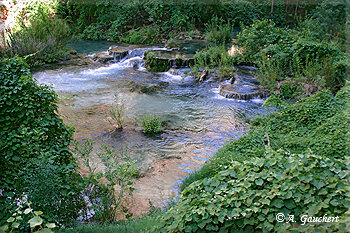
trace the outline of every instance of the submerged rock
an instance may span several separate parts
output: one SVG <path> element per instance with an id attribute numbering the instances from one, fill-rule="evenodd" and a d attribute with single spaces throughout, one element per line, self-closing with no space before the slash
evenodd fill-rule
<path id="1" fill-rule="evenodd" d="M 145 59 L 145 63 L 147 70 L 157 72 L 163 72 L 167 71 L 171 68 L 185 68 L 190 66 L 190 64 L 193 64 L 194 60 L 193 58 L 194 54 L 190 54 L 178 51 L 154 50 L 150 51 L 146 51 L 144 59 Z"/>
<path id="2" fill-rule="evenodd" d="M 143 94 L 147 94 L 155 92 L 168 85 L 168 83 L 164 82 L 156 83 L 158 84 L 150 83 L 139 83 L 134 81 L 130 81 L 128 84 L 128 88 L 130 92 L 137 92 Z"/>

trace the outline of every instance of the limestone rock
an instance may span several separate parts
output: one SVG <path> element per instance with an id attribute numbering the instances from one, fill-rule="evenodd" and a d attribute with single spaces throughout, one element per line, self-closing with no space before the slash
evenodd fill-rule
<path id="1" fill-rule="evenodd" d="M 152 50 L 146 52 L 144 57 L 147 70 L 152 71 L 159 72 L 163 72 L 167 71 L 171 68 L 182 68 L 189 67 L 190 64 L 193 64 L 194 60 L 193 58 L 194 54 L 190 54 L 178 51 L 172 50 L 174 51 L 158 50 Z"/>
<path id="2" fill-rule="evenodd" d="M 220 95 L 224 96 L 226 98 L 232 98 L 242 100 L 248 100 L 254 98 L 263 98 L 267 96 L 267 94 L 263 89 L 263 88 L 249 84 L 244 84 L 234 85 L 231 84 L 227 85 L 222 85 L 220 88 Z"/>

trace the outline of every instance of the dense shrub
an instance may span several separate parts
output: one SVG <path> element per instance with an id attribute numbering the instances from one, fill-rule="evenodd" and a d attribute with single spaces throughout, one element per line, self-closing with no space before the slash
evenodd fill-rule
<path id="1" fill-rule="evenodd" d="M 345 42 L 346 38 L 346 30 L 347 12 L 349 5 L 348 1 L 342 0 L 324 0 L 316 7 L 310 13 L 311 19 L 311 23 L 313 27 L 317 27 L 317 30 L 313 30 L 316 37 L 320 39 L 326 39 L 326 38 L 339 40 L 339 42 Z"/>
<path id="2" fill-rule="evenodd" d="M 335 160 L 309 154 L 303 155 L 290 154 L 281 150 L 275 151 L 268 149 L 263 158 L 257 158 L 241 163 L 233 161 L 229 168 L 210 178 L 195 182 L 183 191 L 177 204 L 168 211 L 161 220 L 165 232 L 205 232 L 209 231 L 232 232 L 280 232 L 287 228 L 291 228 L 293 222 L 285 224 L 276 222 L 276 216 L 279 212 L 286 216 L 293 215 L 295 223 L 302 224 L 301 219 L 302 215 L 315 216 L 340 216 L 346 212 L 349 205 L 349 194 L 347 190 L 347 179 L 349 178 L 348 161 L 335 159 Z"/>
<path id="3" fill-rule="evenodd" d="M 183 189 L 194 181 L 213 176 L 220 171 L 228 167 L 231 161 L 238 161 L 242 162 L 253 157 L 262 157 L 265 152 L 265 146 L 270 144 L 273 149 L 283 148 L 294 153 L 305 153 L 310 149 L 316 154 L 326 157 L 342 158 L 349 153 L 350 143 L 348 139 L 349 135 L 349 126 L 350 116 L 346 111 L 349 98 L 349 88 L 345 87 L 341 92 L 342 99 L 336 98 L 328 91 L 322 91 L 310 97 L 303 99 L 295 104 L 286 106 L 281 112 L 275 112 L 263 118 L 257 118 L 252 121 L 252 127 L 249 133 L 237 140 L 232 141 L 218 151 L 213 158 L 205 163 L 199 171 L 192 174 L 185 180 L 181 188 Z"/>
<path id="4" fill-rule="evenodd" d="M 270 45 L 276 44 L 283 40 L 283 46 L 289 46 L 284 42 L 289 40 L 288 35 L 288 30 L 284 30 L 283 28 L 276 27 L 275 23 L 270 20 L 257 20 L 252 24 L 248 26 L 243 27 L 241 32 L 237 36 L 237 41 L 244 49 L 244 56 L 247 61 L 252 62 L 256 61 L 260 57 L 260 53 L 262 49 Z"/>
<path id="5" fill-rule="evenodd" d="M 41 86 L 31 77 L 28 66 L 19 58 L 0 60 L 0 126 L 1 130 L 0 135 L 0 176 L 1 190 L 0 203 L 1 207 L 0 219 L 4 220 L 15 207 L 16 198 L 20 198 L 22 194 L 27 194 L 28 198 L 33 204 L 33 208 L 45 212 L 48 219 L 58 222 L 68 222 L 75 219 L 79 214 L 79 210 L 83 208 L 80 196 L 80 192 L 83 188 L 80 182 L 82 177 L 76 172 L 76 162 L 73 158 L 68 148 L 73 132 L 65 126 L 57 114 L 57 96 L 48 86 Z"/>
<path id="6" fill-rule="evenodd" d="M 162 128 L 162 123 L 160 119 L 160 118 L 155 115 L 146 115 L 142 117 L 141 122 L 142 127 L 145 134 L 156 134 L 161 132 Z"/>
<path id="7" fill-rule="evenodd" d="M 249 25 L 255 20 L 272 18 L 279 25 L 285 25 L 288 23 L 294 23 L 299 16 L 304 17 L 305 12 L 311 12 L 319 4 L 306 4 L 290 3 L 283 0 L 278 0 L 272 1 L 273 7 L 271 5 L 271 1 L 267 0 L 262 1 L 250 0 L 217 0 L 214 5 L 212 0 L 196 1 L 198 0 L 170 0 L 166 1 L 160 0 L 136 0 L 132 1 L 124 0 L 115 1 L 107 0 L 86 1 L 72 0 L 60 1 L 61 6 L 60 11 L 65 18 L 68 18 L 78 33 L 84 32 L 82 37 L 96 39 L 97 37 L 118 41 L 123 33 L 133 28 L 139 28 L 158 25 L 160 29 L 157 37 L 162 38 L 169 39 L 169 32 L 176 33 L 180 31 L 184 32 L 196 28 L 202 31 L 207 24 L 219 17 L 223 19 L 220 25 L 226 25 L 227 29 L 223 30 L 219 28 L 219 24 L 214 26 L 216 29 L 214 34 L 219 35 L 221 43 L 228 38 L 224 35 L 229 35 L 230 27 L 238 27 L 242 25 Z M 99 33 L 91 29 L 97 25 Z M 215 36 L 210 38 L 219 38 Z"/>
<path id="8" fill-rule="evenodd" d="M 211 21 L 210 23 L 206 24 L 206 36 L 208 41 L 218 45 L 228 44 L 231 40 L 231 31 L 232 29 L 230 23 L 224 24 L 222 19 L 220 19 L 216 17 L 214 17 Z"/>
<path id="9" fill-rule="evenodd" d="M 28 1 L 27 5 L 23 8 L 22 13 L 18 16 L 17 21 L 20 22 L 17 26 L 12 28 L 3 39 L 3 45 L 0 50 L 0 57 L 11 57 L 18 56 L 25 57 L 27 63 L 31 65 L 39 65 L 43 63 L 49 63 L 57 61 L 60 59 L 66 59 L 69 54 L 65 47 L 66 42 L 70 37 L 70 32 L 66 22 L 53 13 L 55 6 L 50 3 L 44 3 L 37 1 Z"/>
<path id="10" fill-rule="evenodd" d="M 138 30 L 131 30 L 125 33 L 125 35 L 119 39 L 121 42 L 133 44 L 154 44 L 159 43 L 159 39 L 157 39 L 157 37 L 159 34 L 159 28 L 155 27 L 148 27 L 146 28 L 142 28 Z"/>
<path id="11" fill-rule="evenodd" d="M 252 63 L 258 65 L 261 69 L 261 82 L 272 90 L 275 90 L 278 82 L 284 79 L 290 79 L 294 81 L 303 82 L 318 86 L 321 88 L 327 88 L 335 92 L 344 85 L 349 67 L 349 57 L 338 48 L 339 46 L 326 40 L 319 39 L 313 36 L 311 31 L 315 30 L 308 27 L 295 30 L 286 28 L 279 28 L 271 21 L 264 20 L 260 21 L 255 21 L 252 25 L 244 27 L 242 31 L 238 34 L 237 40 L 243 48 L 243 54 L 238 57 L 245 62 Z"/>
<path id="12" fill-rule="evenodd" d="M 196 70 L 203 69 L 211 69 L 217 67 L 222 67 L 233 66 L 234 62 L 234 61 L 233 57 L 229 56 L 228 51 L 228 49 L 224 46 L 216 46 L 214 47 L 208 47 L 202 50 L 197 52 L 194 56 L 194 63 L 192 67 L 192 68 Z"/>

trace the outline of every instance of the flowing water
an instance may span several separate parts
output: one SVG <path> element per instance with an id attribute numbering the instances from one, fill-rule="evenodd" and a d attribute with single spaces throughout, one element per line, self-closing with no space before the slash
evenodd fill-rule
<path id="1" fill-rule="evenodd" d="M 155 206 L 160 206 L 168 199 L 177 193 L 178 186 L 186 175 L 196 170 L 230 139 L 239 137 L 246 127 L 245 119 L 259 113 L 262 100 L 242 101 L 225 99 L 218 94 L 220 83 L 208 81 L 199 84 L 191 77 L 185 75 L 186 69 L 176 70 L 171 72 L 153 73 L 149 72 L 144 68 L 142 59 L 144 51 L 155 48 L 149 47 L 130 50 L 129 55 L 121 61 L 96 68 L 82 67 L 67 67 L 59 69 L 42 71 L 34 74 L 39 83 L 52 85 L 60 97 L 60 113 L 66 123 L 73 125 L 76 129 L 75 138 L 79 140 L 90 137 L 96 141 L 102 140 L 116 149 L 127 145 L 128 153 L 140 169 L 143 176 L 136 183 L 134 198 L 140 200 L 132 201 L 132 205 L 136 214 L 144 213 L 148 205 L 147 200 L 151 200 Z M 124 103 L 126 116 L 124 130 L 114 133 L 112 125 L 108 122 L 110 105 L 114 103 L 114 93 L 118 93 L 119 101 Z M 140 125 L 140 118 L 146 114 L 156 114 L 163 122 L 163 132 L 157 136 L 151 137 L 143 135 Z M 146 87 L 149 92 L 145 93 L 139 91 L 141 87 Z"/>

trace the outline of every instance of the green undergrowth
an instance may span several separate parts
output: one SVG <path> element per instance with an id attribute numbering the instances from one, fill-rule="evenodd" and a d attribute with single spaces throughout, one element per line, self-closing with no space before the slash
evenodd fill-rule
<path id="1" fill-rule="evenodd" d="M 273 21 L 267 20 L 257 20 L 251 25 L 242 27 L 242 31 L 237 36 L 237 41 L 242 48 L 242 53 L 235 54 L 236 60 L 240 63 L 248 63 L 256 65 L 260 68 L 260 83 L 273 91 L 278 89 L 278 83 L 284 80 L 288 80 L 297 83 L 306 83 L 319 89 L 329 89 L 334 93 L 340 89 L 345 84 L 350 66 L 348 53 L 346 54 L 342 44 L 337 40 L 327 35 L 323 36 L 319 35 L 320 28 L 313 24 L 318 24 L 312 19 L 308 19 L 296 25 L 293 29 L 289 27 L 278 27 Z"/>
<path id="2" fill-rule="evenodd" d="M 121 233 L 125 233 L 152 232 L 153 228 L 159 225 L 157 218 L 157 214 L 149 215 L 141 218 L 130 220 L 124 221 L 120 221 L 113 224 L 94 224 L 92 223 L 82 224 L 75 227 L 63 229 L 57 232 L 60 233 L 93 233 L 97 232 L 102 233 L 112 233 L 116 232 Z"/>
<path id="3" fill-rule="evenodd" d="M 263 157 L 266 151 L 266 145 L 270 145 L 274 149 L 282 148 L 293 153 L 305 153 L 311 150 L 314 153 L 325 157 L 336 158 L 341 158 L 348 154 L 350 146 L 349 135 L 350 116 L 348 111 L 349 107 L 349 95 L 350 89 L 347 85 L 335 96 L 329 91 L 323 90 L 292 105 L 288 105 L 281 111 L 277 111 L 267 116 L 254 119 L 248 133 L 239 139 L 230 142 L 218 151 L 212 159 L 206 162 L 200 170 L 192 174 L 186 179 L 181 187 L 182 190 L 195 181 L 210 177 L 227 168 L 232 161 L 237 161 L 242 162 L 248 160 L 253 157 Z"/>
<path id="4" fill-rule="evenodd" d="M 236 70 L 234 67 L 235 62 L 235 58 L 228 54 L 228 49 L 223 45 L 221 46 L 210 46 L 197 52 L 194 56 L 194 60 L 193 65 L 190 66 L 192 70 L 190 71 L 195 74 L 196 79 L 200 77 L 201 73 L 204 69 L 208 70 L 210 73 L 216 71 L 217 76 L 222 79 L 226 79 L 231 78 Z"/>
<path id="5" fill-rule="evenodd" d="M 0 226 L 6 223 L 7 219 L 16 211 L 17 205 L 26 193 L 26 200 L 32 203 L 31 208 L 45 213 L 43 219 L 60 224 L 72 222 L 80 215 L 79 211 L 86 207 L 80 193 L 84 188 L 83 179 L 77 172 L 77 163 L 69 149 L 72 136 L 72 129 L 66 126 L 57 114 L 57 95 L 51 88 L 37 83 L 30 74 L 29 66 L 20 58 L 0 60 L 0 129 L 0 170 Z M 28 232 L 30 228 L 26 218 L 22 219 L 16 232 Z"/>
<path id="6" fill-rule="evenodd" d="M 328 158 L 307 153 L 303 154 L 291 154 L 282 150 L 275 151 L 267 146 L 263 157 L 241 162 L 231 162 L 228 168 L 214 176 L 194 182 L 181 193 L 178 202 L 165 213 L 160 219 L 160 232 L 305 232 L 304 227 L 309 225 L 302 216 L 338 216 L 338 222 L 331 224 L 325 224 L 319 227 L 324 228 L 322 232 L 335 232 L 343 231 L 349 226 L 348 222 L 349 218 L 344 215 L 350 206 L 349 197 L 349 188 L 347 182 L 349 175 L 349 156 L 347 160 Z M 287 216 L 294 215 L 293 221 L 286 223 L 286 221 L 278 222 L 275 217 L 280 215 Z"/>
<path id="7" fill-rule="evenodd" d="M 15 3 L 18 5 L 23 5 L 23 9 L 20 9 L 22 13 L 16 16 L 16 24 L 12 28 L 7 30 L 6 35 L 0 37 L 0 57 L 4 57 L 9 58 L 17 56 L 23 57 L 28 64 L 32 66 L 38 66 L 43 64 L 56 62 L 60 60 L 64 60 L 69 58 L 69 50 L 65 48 L 65 46 L 71 34 L 67 22 L 56 14 L 57 10 L 57 5 L 55 1 L 28 1 L 25 3 Z"/>

